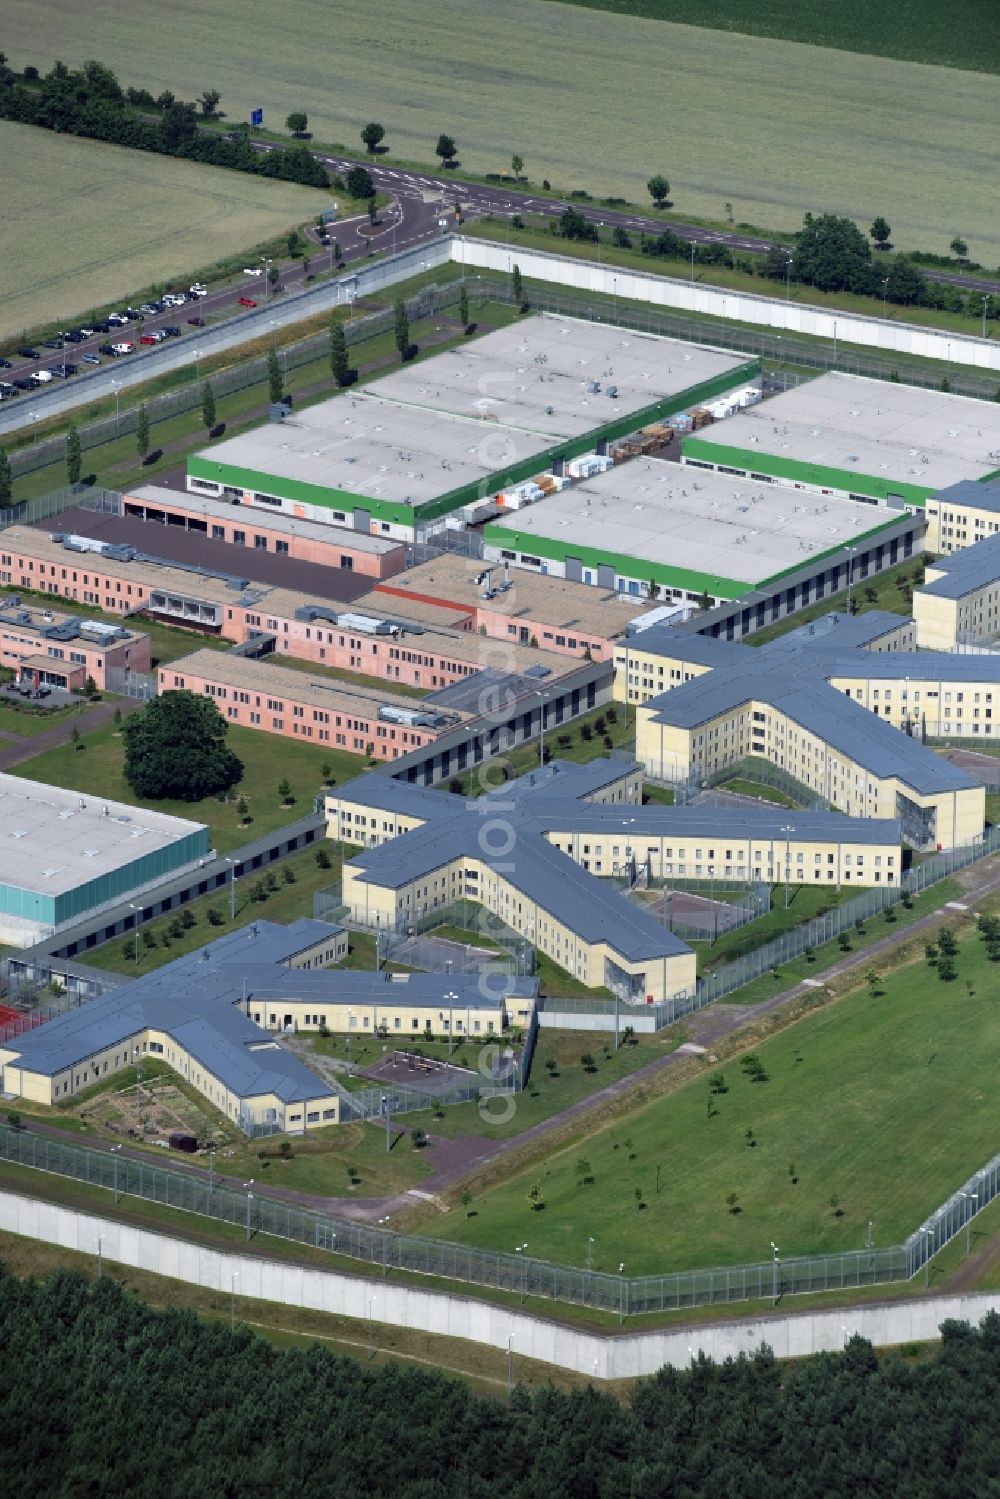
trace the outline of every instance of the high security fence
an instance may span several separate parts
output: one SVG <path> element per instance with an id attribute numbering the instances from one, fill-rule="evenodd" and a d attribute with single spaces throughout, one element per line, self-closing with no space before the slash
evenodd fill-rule
<path id="1" fill-rule="evenodd" d="M 750 1265 L 687 1271 L 636 1278 L 555 1264 L 521 1255 L 472 1248 L 445 1241 L 405 1234 L 320 1213 L 219 1182 L 211 1174 L 177 1170 L 36 1135 L 30 1131 L 0 1126 L 0 1159 L 112 1191 L 116 1202 L 125 1194 L 236 1226 L 248 1240 L 259 1233 L 325 1250 L 372 1267 L 443 1278 L 510 1294 L 582 1305 L 626 1317 L 637 1314 L 779 1298 L 816 1292 L 848 1290 L 909 1281 L 995 1197 L 1000 1189 L 1000 1155 L 987 1162 L 900 1245 L 879 1248 L 872 1244 L 843 1253 L 773 1259 Z"/>

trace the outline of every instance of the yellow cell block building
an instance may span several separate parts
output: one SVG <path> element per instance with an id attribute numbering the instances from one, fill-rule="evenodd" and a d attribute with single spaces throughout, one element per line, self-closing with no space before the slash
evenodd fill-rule
<path id="1" fill-rule="evenodd" d="M 929 551 L 946 555 L 962 550 L 1000 532 L 1000 482 L 965 480 L 945 488 L 927 499 L 925 506 L 927 525 L 925 544 Z"/>

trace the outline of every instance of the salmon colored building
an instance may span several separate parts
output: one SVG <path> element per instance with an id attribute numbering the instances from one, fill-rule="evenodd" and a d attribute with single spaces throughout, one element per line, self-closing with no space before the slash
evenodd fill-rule
<path id="1" fill-rule="evenodd" d="M 407 549 L 402 542 L 343 527 L 317 522 L 242 502 L 236 498 L 214 498 L 204 494 L 172 490 L 164 486 L 145 485 L 122 495 L 122 514 L 186 531 L 196 535 L 262 552 L 358 574 L 377 580 L 399 573 L 406 565 Z"/>
<path id="2" fill-rule="evenodd" d="M 117 625 L 24 604 L 15 596 L 0 596 L 0 667 L 14 671 L 18 679 L 36 686 L 48 685 L 79 692 L 90 677 L 102 691 L 110 687 L 109 673 L 147 673 L 151 668 L 150 636 Z"/>

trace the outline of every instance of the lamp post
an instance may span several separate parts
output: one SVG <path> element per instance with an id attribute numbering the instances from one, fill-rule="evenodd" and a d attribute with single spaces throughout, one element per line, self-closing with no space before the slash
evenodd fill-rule
<path id="1" fill-rule="evenodd" d="M 690 248 L 690 280 L 693 285 L 694 282 L 694 273 L 696 244 L 692 240 Z"/>
<path id="2" fill-rule="evenodd" d="M 887 318 L 887 290 L 889 278 L 886 277 L 881 280 L 883 307 L 883 317 Z"/>
<path id="3" fill-rule="evenodd" d="M 381 1100 L 383 1109 L 385 1114 L 386 1130 L 386 1153 L 391 1152 L 391 1110 L 392 1100 L 391 1095 L 383 1095 Z"/>
<path id="4" fill-rule="evenodd" d="M 269 271 L 272 261 L 271 257 L 261 256 L 261 260 L 264 266 L 265 298 L 265 308 L 268 304 L 269 290 Z"/>
<path id="5" fill-rule="evenodd" d="M 118 433 L 119 429 L 119 399 L 121 386 L 122 382 L 115 380 L 111 380 L 115 395 L 115 432 Z"/>
<path id="6" fill-rule="evenodd" d="M 141 1053 L 139 1045 L 134 1046 L 134 1053 L 136 1065 L 136 1103 L 137 1119 L 141 1124 Z"/>
<path id="7" fill-rule="evenodd" d="M 786 255 L 786 302 L 790 301 L 790 269 L 794 259 L 794 255 L 790 253 Z"/>
<path id="8" fill-rule="evenodd" d="M 113 1195 L 115 1203 L 119 1201 L 118 1186 L 118 1158 L 122 1148 L 122 1144 L 120 1143 L 110 1148 L 111 1152 L 113 1164 Z"/>
<path id="9" fill-rule="evenodd" d="M 837 362 L 837 323 L 835 318 L 833 321 L 833 365 L 836 366 Z"/>
<path id="10" fill-rule="evenodd" d="M 991 299 L 989 295 L 985 294 L 982 298 L 982 337 L 986 339 L 986 330 L 987 308 Z"/>
<path id="11" fill-rule="evenodd" d="M 135 951 L 135 964 L 139 965 L 139 937 L 140 919 L 137 914 L 134 921 Z M 129 908 L 136 913 L 142 909 L 138 906 L 133 902 L 129 902 Z"/>
<path id="12" fill-rule="evenodd" d="M 251 1207 L 253 1199 L 252 1187 L 254 1183 L 254 1178 L 243 1184 L 247 1194 L 246 1219 L 246 1240 L 249 1241 L 251 1234 Z"/>
<path id="13" fill-rule="evenodd" d="M 102 1254 L 103 1234 L 96 1235 L 97 1251 L 97 1276 L 99 1280 L 102 1275 Z"/>
<path id="14" fill-rule="evenodd" d="M 544 753 L 545 700 L 543 691 L 538 691 L 535 695 L 539 701 L 539 764 L 542 768 L 545 762 Z"/>
<path id="15" fill-rule="evenodd" d="M 522 1306 L 525 1298 L 525 1263 L 524 1252 L 528 1247 L 526 1242 L 515 1247 L 515 1254 L 519 1256 L 520 1270 L 520 1302 Z"/>
<path id="16" fill-rule="evenodd" d="M 385 1226 L 389 1223 L 389 1219 L 388 1215 L 378 1219 L 378 1223 L 382 1231 L 382 1240 L 383 1278 L 387 1278 L 387 1241 L 388 1231 Z"/>
<path id="17" fill-rule="evenodd" d="M 512 1392 L 512 1351 L 513 1333 L 509 1332 L 507 1339 L 507 1394 L 508 1404 L 510 1403 Z"/>
<path id="18" fill-rule="evenodd" d="M 788 909 L 790 902 L 789 894 L 790 878 L 790 834 L 795 831 L 794 825 L 784 825 L 780 830 L 786 837 L 785 876 L 785 909 Z"/>
<path id="19" fill-rule="evenodd" d="M 772 1294 L 773 1304 L 777 1305 L 779 1284 L 779 1269 L 780 1263 L 778 1246 L 772 1241 L 771 1245 L 773 1260 Z"/>
<path id="20" fill-rule="evenodd" d="M 459 997 L 452 991 L 450 991 L 442 997 L 449 1003 L 448 1057 L 452 1056 L 453 1043 L 454 1021 L 454 1005 Z"/>
<path id="21" fill-rule="evenodd" d="M 347 1069 L 349 1075 L 352 1071 L 352 1036 L 350 1028 L 354 1020 L 354 1011 L 349 1008 L 348 1015 L 349 1024 L 347 1038 Z"/>
<path id="22" fill-rule="evenodd" d="M 971 1224 L 972 1218 L 978 1209 L 972 1207 L 966 1220 L 966 1256 L 968 1257 L 971 1251 Z M 979 1199 L 978 1193 L 966 1193 L 961 1194 L 964 1199 L 973 1203 L 977 1203 Z"/>
<path id="23" fill-rule="evenodd" d="M 214 1192 L 214 1163 L 216 1151 L 215 1145 L 210 1145 L 209 1150 L 209 1205 L 211 1205 Z"/>
<path id="24" fill-rule="evenodd" d="M 852 590 L 853 576 L 854 556 L 857 550 L 856 546 L 847 546 L 848 558 L 848 578 L 847 603 L 848 613 L 851 613 Z"/>
<path id="25" fill-rule="evenodd" d="M 592 1271 L 592 1265 L 593 1247 L 595 1240 L 593 1236 L 588 1236 L 587 1256 L 586 1265 L 588 1278 Z"/>
<path id="26" fill-rule="evenodd" d="M 233 1272 L 231 1275 L 231 1331 L 235 1331 L 235 1306 L 236 1284 L 239 1278 L 239 1272 Z"/>

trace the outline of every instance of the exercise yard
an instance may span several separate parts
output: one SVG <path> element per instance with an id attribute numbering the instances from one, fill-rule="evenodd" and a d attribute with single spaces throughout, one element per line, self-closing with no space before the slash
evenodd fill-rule
<path id="1" fill-rule="evenodd" d="M 386 1053 L 382 1059 L 364 1070 L 364 1076 L 379 1084 L 426 1094 L 430 1097 L 444 1096 L 453 1090 L 474 1085 L 479 1081 L 479 1075 L 465 1067 L 457 1066 L 445 1060 L 423 1056 L 411 1051 L 394 1050 Z"/>
<path id="2" fill-rule="evenodd" d="M 1000 1041 L 997 971 L 973 929 L 962 932 L 955 979 L 946 983 L 912 945 L 913 961 L 878 984 L 876 998 L 865 985 L 754 1048 L 763 1068 L 757 1081 L 733 1058 L 704 1068 L 695 1080 L 534 1165 L 477 1199 L 474 1218 L 459 1208 L 428 1226 L 435 1236 L 506 1250 L 526 1237 L 536 1256 L 582 1266 L 591 1234 L 595 1237 L 594 1268 L 615 1269 L 622 1261 L 632 1275 L 766 1261 L 774 1241 L 784 1255 L 861 1248 L 871 1221 L 876 1245 L 898 1242 L 1000 1147 L 994 1100 Z M 534 1210 L 527 1194 L 538 1183 L 545 1206 Z M 721 1090 L 712 1092 L 711 1079 L 721 1076 Z"/>

